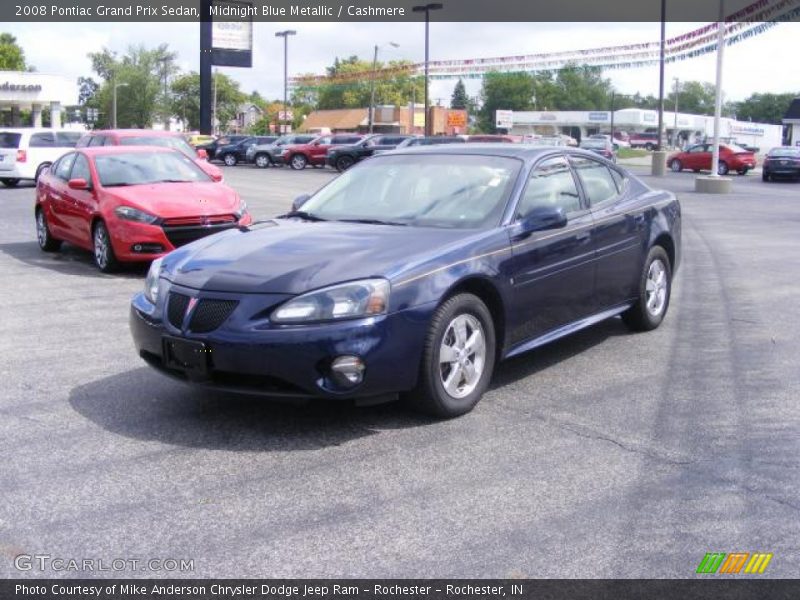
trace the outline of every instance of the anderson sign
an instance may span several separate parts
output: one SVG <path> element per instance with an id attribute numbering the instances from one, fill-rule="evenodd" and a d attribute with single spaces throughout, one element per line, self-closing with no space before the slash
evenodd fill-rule
<path id="1" fill-rule="evenodd" d="M 0 85 L 0 91 L 13 91 L 34 92 L 38 92 L 42 90 L 42 86 L 39 84 L 13 84 L 7 81 Z"/>

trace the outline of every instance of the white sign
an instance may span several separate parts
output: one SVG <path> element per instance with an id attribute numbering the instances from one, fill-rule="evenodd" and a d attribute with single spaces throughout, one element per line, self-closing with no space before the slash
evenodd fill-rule
<path id="1" fill-rule="evenodd" d="M 509 110 L 496 110 L 496 128 L 511 129 L 513 126 L 513 111 Z"/>
<path id="2" fill-rule="evenodd" d="M 250 51 L 252 47 L 252 21 L 214 21 L 212 24 L 212 47 L 218 49 L 241 51 Z"/>
<path id="3" fill-rule="evenodd" d="M 293 120 L 294 116 L 293 115 L 293 111 L 289 110 L 291 111 L 279 111 L 278 114 L 278 120 L 281 121 L 286 121 Z"/>

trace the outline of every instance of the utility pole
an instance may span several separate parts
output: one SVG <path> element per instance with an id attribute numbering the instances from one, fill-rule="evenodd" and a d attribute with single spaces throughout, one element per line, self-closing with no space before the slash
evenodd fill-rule
<path id="1" fill-rule="evenodd" d="M 678 104 L 679 84 L 679 80 L 677 77 L 673 77 L 675 85 L 674 119 L 673 142 L 674 147 L 678 147 Z"/>
<path id="2" fill-rule="evenodd" d="M 374 47 L 374 54 L 370 90 L 370 103 L 368 120 L 369 132 L 373 134 L 375 106 L 375 81 L 376 77 L 378 53 L 380 46 L 376 44 Z M 392 42 L 388 44 L 395 48 L 399 47 L 399 44 Z"/>
<path id="3" fill-rule="evenodd" d="M 611 93 L 610 122 L 610 133 L 611 143 L 614 144 L 614 119 L 615 97 L 615 93 L 613 90 Z"/>
<path id="4" fill-rule="evenodd" d="M 293 30 L 285 30 L 275 33 L 275 37 L 282 37 L 284 41 L 284 96 L 283 111 L 284 121 L 289 120 L 286 118 L 288 115 L 288 37 L 292 35 L 296 35 L 297 32 Z M 286 133 L 286 125 L 284 124 L 281 128 L 281 134 Z"/>
<path id="5" fill-rule="evenodd" d="M 429 117 L 429 32 L 430 12 L 434 10 L 439 10 L 443 8 L 443 4 L 439 3 L 430 3 L 423 5 L 417 5 L 412 8 L 413 12 L 425 12 L 425 116 L 425 136 L 431 136 L 431 125 Z"/>
<path id="6" fill-rule="evenodd" d="M 212 110 L 211 124 L 212 130 L 212 134 L 217 135 L 219 134 L 218 128 L 217 115 L 217 80 L 218 70 L 214 69 L 212 74 L 213 80 Z"/>
<path id="7" fill-rule="evenodd" d="M 201 17 L 200 28 L 200 100 L 199 127 L 200 133 L 208 135 L 213 133 L 212 108 L 212 22 L 210 14 L 211 0 L 200 0 Z"/>
<path id="8" fill-rule="evenodd" d="M 724 0 L 720 0 L 719 13 L 717 51 L 716 80 L 715 115 L 714 116 L 714 136 L 712 156 L 712 177 L 719 177 L 719 162 L 720 124 L 722 100 L 723 53 L 725 42 L 725 23 Z"/>

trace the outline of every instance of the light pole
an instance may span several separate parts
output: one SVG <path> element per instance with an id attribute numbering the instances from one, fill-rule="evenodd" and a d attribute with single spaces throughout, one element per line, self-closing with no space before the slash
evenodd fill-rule
<path id="1" fill-rule="evenodd" d="M 720 124 L 722 100 L 723 55 L 725 43 L 725 31 L 726 27 L 724 5 L 724 0 L 720 0 L 719 5 L 719 12 L 716 73 L 716 89 L 714 123 L 714 136 L 712 156 L 712 177 L 719 177 L 719 162 Z"/>
<path id="2" fill-rule="evenodd" d="M 675 92 L 674 115 L 673 144 L 677 149 L 678 145 L 678 105 L 679 83 L 679 78 L 673 76 L 673 80 L 675 84 Z"/>
<path id="3" fill-rule="evenodd" d="M 169 109 L 168 105 L 169 103 L 168 88 L 168 69 L 170 58 L 165 56 L 157 60 L 163 64 L 164 90 L 164 129 L 169 131 L 170 125 Z"/>
<path id="4" fill-rule="evenodd" d="M 443 4 L 439 3 L 430 3 L 423 5 L 417 5 L 412 8 L 413 12 L 425 12 L 425 97 L 424 102 L 425 106 L 424 123 L 425 135 L 428 136 L 432 135 L 430 130 L 429 107 L 429 31 L 430 11 L 439 10 L 443 8 Z"/>
<path id="5" fill-rule="evenodd" d="M 282 37 L 284 40 L 284 95 L 283 112 L 284 120 L 285 122 L 288 112 L 287 108 L 288 106 L 288 37 L 297 33 L 295 30 L 286 30 L 274 33 L 276 37 Z M 282 130 L 278 133 L 285 133 L 285 126 L 279 127 Z"/>
<path id="6" fill-rule="evenodd" d="M 372 73 L 370 95 L 369 122 L 369 134 L 373 133 L 375 104 L 375 83 L 378 53 L 380 46 L 376 44 L 374 47 L 374 56 L 372 69 Z M 387 43 L 394 48 L 398 48 L 399 44 L 392 42 Z"/>
<path id="7" fill-rule="evenodd" d="M 129 85 L 126 83 L 115 83 L 113 87 L 112 106 L 112 129 L 117 129 L 117 89 L 120 87 L 126 87 Z"/>

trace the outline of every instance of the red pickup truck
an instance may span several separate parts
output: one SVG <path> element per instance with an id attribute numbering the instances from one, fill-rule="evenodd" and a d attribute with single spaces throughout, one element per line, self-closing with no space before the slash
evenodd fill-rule
<path id="1" fill-rule="evenodd" d="M 654 150 L 658 145 L 658 133 L 654 132 L 649 132 L 645 133 L 629 133 L 629 141 L 631 148 L 644 148 L 647 150 Z M 665 142 L 662 138 L 662 147 Z"/>

